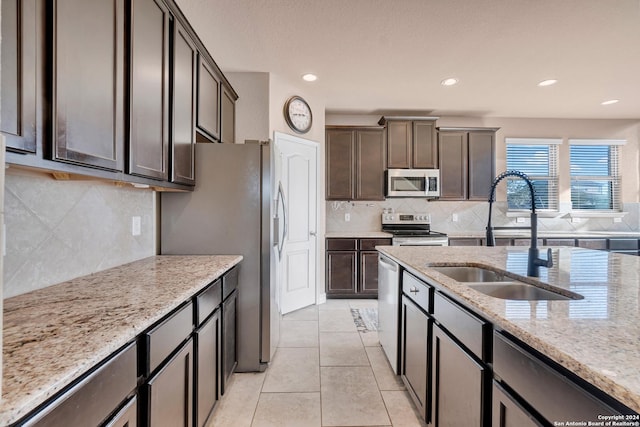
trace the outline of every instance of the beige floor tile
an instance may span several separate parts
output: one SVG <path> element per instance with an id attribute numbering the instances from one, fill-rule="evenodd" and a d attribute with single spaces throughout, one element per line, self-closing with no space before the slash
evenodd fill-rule
<path id="1" fill-rule="evenodd" d="M 250 427 L 252 422 L 255 410 L 260 396 L 260 392 L 265 378 L 265 372 L 260 373 L 249 373 L 233 374 L 229 388 L 214 411 L 214 414 L 206 427 Z"/>
<path id="2" fill-rule="evenodd" d="M 395 375 L 383 351 L 382 347 L 366 347 L 365 349 L 375 376 L 378 386 L 380 390 L 405 390 L 405 387 L 400 376 Z"/>
<path id="3" fill-rule="evenodd" d="M 287 314 L 283 316 L 282 321 L 300 320 L 318 320 L 318 305 L 312 305 L 307 307 L 306 307 Z"/>
<path id="4" fill-rule="evenodd" d="M 350 311 L 349 300 L 345 299 L 329 299 L 324 303 L 318 305 L 319 311 L 330 310 L 338 310 L 342 309 Z"/>
<path id="5" fill-rule="evenodd" d="M 352 315 L 350 309 L 344 310 L 325 310 L 319 312 L 319 328 L 320 332 L 356 332 L 357 328 Z"/>
<path id="6" fill-rule="evenodd" d="M 377 331 L 369 331 L 365 332 L 360 332 L 360 336 L 364 346 L 367 347 L 373 347 L 380 346 L 380 344 L 379 339 Z"/>
<path id="7" fill-rule="evenodd" d="M 278 348 L 271 363 L 266 371 L 266 378 L 262 389 L 263 393 L 268 392 L 320 392 L 319 351 L 317 347 L 310 348 Z"/>
<path id="8" fill-rule="evenodd" d="M 289 321 L 280 323 L 280 338 L 278 347 L 318 347 L 318 321 Z"/>
<path id="9" fill-rule="evenodd" d="M 382 395 L 393 426 L 396 427 L 425 427 L 426 423 L 419 416 L 409 396 L 408 392 L 404 391 L 381 391 Z"/>
<path id="10" fill-rule="evenodd" d="M 348 300 L 350 308 L 378 308 L 378 300 L 376 299 L 354 299 L 352 300 Z"/>
<path id="11" fill-rule="evenodd" d="M 391 424 L 387 412 L 370 367 L 321 367 L 322 426 L 378 426 Z"/>
<path id="12" fill-rule="evenodd" d="M 369 362 L 360 338 L 358 332 L 320 332 L 320 366 L 369 366 Z"/>
<path id="13" fill-rule="evenodd" d="M 321 427 L 320 392 L 312 393 L 265 393 L 261 394 L 257 407 L 252 427 Z"/>

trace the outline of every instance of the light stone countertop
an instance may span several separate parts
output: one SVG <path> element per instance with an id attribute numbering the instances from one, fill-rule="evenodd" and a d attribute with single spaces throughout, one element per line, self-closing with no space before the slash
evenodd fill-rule
<path id="1" fill-rule="evenodd" d="M 548 231 L 542 231 L 538 230 L 538 238 L 571 238 L 575 239 L 590 238 L 640 238 L 640 232 L 592 231 L 569 232 L 567 231 L 558 232 Z M 494 230 L 494 236 L 497 238 L 530 238 L 530 230 Z M 485 238 L 487 234 L 483 231 L 475 231 L 471 232 L 457 231 L 447 233 L 449 238 Z"/>
<path id="2" fill-rule="evenodd" d="M 240 255 L 218 256 L 155 256 L 4 300 L 3 357 L 2 399 L 0 403 L 0 426 L 13 423 L 134 338 L 242 260 Z"/>
<path id="3" fill-rule="evenodd" d="M 393 238 L 393 234 L 381 231 L 341 231 L 339 232 L 328 232 L 324 234 L 326 238 Z"/>
<path id="4" fill-rule="evenodd" d="M 390 256 L 424 279 L 433 283 L 444 292 L 476 311 L 498 328 L 508 332 L 618 400 L 636 412 L 640 412 L 640 287 L 640 257 L 576 248 L 553 248 L 555 266 L 549 269 L 541 268 L 541 279 L 526 277 L 527 248 L 511 247 L 405 247 L 379 246 L 378 250 Z M 505 300 L 487 296 L 432 269 L 428 265 L 470 264 L 515 273 L 521 280 L 547 287 L 554 286 L 565 292 L 569 291 L 583 295 L 585 299 L 566 301 L 540 301 L 536 302 Z"/>

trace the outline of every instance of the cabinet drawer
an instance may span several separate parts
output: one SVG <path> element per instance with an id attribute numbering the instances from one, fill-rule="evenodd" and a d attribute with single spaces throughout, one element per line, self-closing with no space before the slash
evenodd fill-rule
<path id="1" fill-rule="evenodd" d="M 391 245 L 392 243 L 391 239 L 384 238 L 376 239 L 372 239 L 366 238 L 368 239 L 360 239 L 360 250 L 365 251 L 374 251 L 376 246 Z"/>
<path id="2" fill-rule="evenodd" d="M 201 325 L 220 304 L 222 301 L 222 280 L 218 279 L 211 285 L 202 292 L 196 296 L 196 305 L 195 309 L 196 315 L 196 324 L 197 326 Z"/>
<path id="3" fill-rule="evenodd" d="M 434 316 L 437 322 L 439 323 L 480 359 L 487 362 L 488 354 L 488 339 L 484 337 L 490 329 L 490 324 L 471 313 L 446 297 L 437 291 L 434 296 Z"/>
<path id="4" fill-rule="evenodd" d="M 433 288 L 413 276 L 405 271 L 404 270 L 402 281 L 402 291 L 406 296 L 412 300 L 427 313 L 433 313 Z"/>
<path id="5" fill-rule="evenodd" d="M 579 239 L 578 242 L 577 246 L 583 248 L 593 249 L 598 250 L 606 250 L 607 248 L 607 240 L 605 239 Z"/>
<path id="6" fill-rule="evenodd" d="M 545 239 L 545 246 L 575 246 L 575 239 L 563 238 L 559 238 L 555 239 Z"/>
<path id="7" fill-rule="evenodd" d="M 188 304 L 176 312 L 146 333 L 142 334 L 142 338 L 146 344 L 147 351 L 144 369 L 145 377 L 154 371 L 191 333 L 193 328 L 193 307 L 191 303 Z"/>
<path id="8" fill-rule="evenodd" d="M 224 300 L 238 287 L 239 267 L 234 267 L 223 276 L 222 281 L 222 299 Z"/>
<path id="9" fill-rule="evenodd" d="M 609 243 L 608 248 L 611 250 L 638 250 L 638 239 L 609 239 Z"/>
<path id="10" fill-rule="evenodd" d="M 620 413 L 608 405 L 538 358 L 517 344 L 496 331 L 494 335 L 494 372 L 497 376 L 550 422 L 566 420 L 598 421 L 598 415 L 610 415 Z"/>
<path id="11" fill-rule="evenodd" d="M 98 425 L 137 387 L 137 344 L 132 343 L 86 377 L 24 424 L 24 426 L 45 426 L 49 427 L 68 426 L 71 419 L 83 425 Z"/>
<path id="12" fill-rule="evenodd" d="M 332 239 L 327 239 L 327 250 L 333 250 L 337 251 L 342 250 L 346 251 L 349 250 L 357 250 L 357 239 L 330 238 Z"/>

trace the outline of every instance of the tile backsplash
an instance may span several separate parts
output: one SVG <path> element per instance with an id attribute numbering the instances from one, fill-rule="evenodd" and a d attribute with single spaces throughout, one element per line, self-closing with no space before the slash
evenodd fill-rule
<path id="1" fill-rule="evenodd" d="M 155 255 L 155 193 L 148 190 L 141 190 L 93 181 L 57 181 L 44 174 L 16 174 L 9 169 L 6 176 L 5 187 L 6 254 L 4 261 L 4 298 L 6 298 L 147 257 Z M 132 216 L 141 217 L 141 235 L 132 237 Z"/>
<path id="2" fill-rule="evenodd" d="M 428 201 L 424 199 L 398 198 L 377 202 L 366 202 L 326 201 L 326 232 L 355 231 L 377 231 L 381 229 L 381 216 L 383 208 L 393 208 L 395 212 L 406 212 L 411 213 L 426 212 L 431 214 L 431 226 L 433 230 L 450 234 L 461 235 L 467 233 L 485 233 L 488 213 L 488 203 L 467 201 Z M 627 214 L 617 223 L 611 218 L 581 218 L 575 222 L 564 213 L 554 218 L 539 217 L 539 232 L 591 232 L 598 231 L 621 232 L 640 232 L 640 203 L 625 203 L 622 210 Z M 517 223 L 517 217 L 506 216 L 507 202 L 496 202 L 493 207 L 492 224 L 496 226 L 529 226 L 529 212 L 523 213 L 524 223 Z M 349 213 L 350 221 L 345 221 L 345 213 Z M 455 213 L 458 221 L 453 221 Z"/>

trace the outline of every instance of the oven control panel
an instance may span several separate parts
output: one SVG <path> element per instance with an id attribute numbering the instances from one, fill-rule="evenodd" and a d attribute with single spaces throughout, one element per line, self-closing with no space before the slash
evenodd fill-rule
<path id="1" fill-rule="evenodd" d="M 382 224 L 430 224 L 431 218 L 429 213 L 382 213 Z"/>

